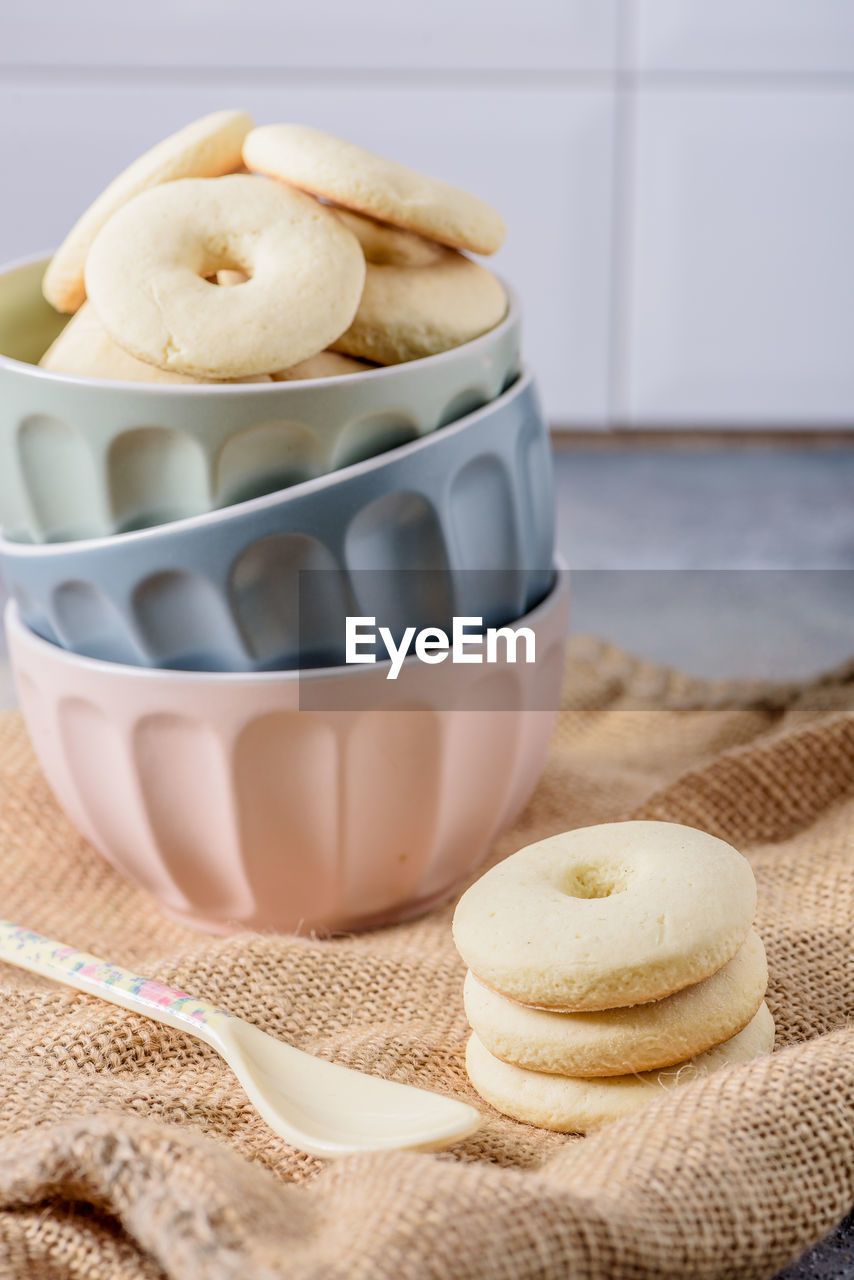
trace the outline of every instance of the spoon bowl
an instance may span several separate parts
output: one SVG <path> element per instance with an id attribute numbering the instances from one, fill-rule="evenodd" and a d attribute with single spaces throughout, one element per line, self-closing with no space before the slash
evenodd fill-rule
<path id="1" fill-rule="evenodd" d="M 409 1149 L 426 1151 L 442 1149 L 473 1133 L 479 1126 L 481 1117 L 475 1109 L 457 1100 L 392 1081 L 383 1080 L 315 1057 L 277 1040 L 242 1020 L 234 1019 L 221 1036 L 230 1049 L 226 1059 L 255 1107 L 274 1130 L 299 1147 L 320 1156 L 335 1156 L 367 1150 Z"/>

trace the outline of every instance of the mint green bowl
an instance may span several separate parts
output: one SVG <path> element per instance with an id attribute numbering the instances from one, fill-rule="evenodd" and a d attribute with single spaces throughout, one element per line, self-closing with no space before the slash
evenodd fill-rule
<path id="1" fill-rule="evenodd" d="M 209 511 L 336 470 L 422 436 L 494 400 L 520 371 L 520 313 L 512 295 L 507 316 L 495 329 L 468 344 L 422 360 L 330 379 L 262 384 L 168 386 L 79 377 L 41 370 L 35 363 L 66 322 L 42 298 L 40 284 L 47 259 L 41 257 L 0 270 L 0 525 L 9 540 L 32 542 L 76 540 L 147 527 Z"/>

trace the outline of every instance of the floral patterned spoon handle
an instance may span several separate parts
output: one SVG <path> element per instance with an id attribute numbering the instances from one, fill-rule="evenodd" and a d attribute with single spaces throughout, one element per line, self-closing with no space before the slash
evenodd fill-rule
<path id="1" fill-rule="evenodd" d="M 452 1145 L 477 1130 L 482 1120 L 476 1109 L 454 1098 L 358 1072 L 314 1056 L 281 1041 L 240 1018 L 172 987 L 131 973 L 91 955 L 0 919 L 0 959 L 79 989 L 196 1036 L 215 1048 L 231 1067 L 253 1105 L 277 1134 L 299 1149 L 328 1158 L 358 1151 L 399 1149 L 436 1150 Z"/>
<path id="2" fill-rule="evenodd" d="M 157 981 L 141 976 L 0 918 L 0 959 L 19 967 L 32 971 L 180 1029 L 187 1030 L 219 1048 L 219 1038 L 214 1032 L 233 1016 L 208 1003 Z"/>

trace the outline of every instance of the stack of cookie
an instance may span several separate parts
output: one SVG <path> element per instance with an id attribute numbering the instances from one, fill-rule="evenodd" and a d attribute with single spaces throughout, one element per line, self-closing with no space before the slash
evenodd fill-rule
<path id="1" fill-rule="evenodd" d="M 467 1072 L 477 1092 L 507 1116 L 561 1132 L 584 1132 L 627 1113 L 665 1091 L 730 1064 L 746 1061 L 773 1049 L 774 1023 L 764 1000 L 768 974 L 762 941 L 752 928 L 756 902 L 755 880 L 747 860 L 726 842 L 690 827 L 662 822 L 621 822 L 572 831 L 527 847 L 490 870 L 461 897 L 454 918 L 454 942 L 469 967 L 464 989 L 465 1009 L 473 1031 L 467 1050 Z"/>
<path id="2" fill-rule="evenodd" d="M 244 111 L 219 111 L 189 125 L 145 154 L 115 179 L 73 227 L 48 266 L 43 283 L 44 296 L 59 311 L 74 316 L 39 363 L 53 372 L 126 380 L 182 383 L 289 380 L 338 376 L 433 355 L 465 343 L 497 326 L 508 308 L 504 289 L 496 277 L 461 251 L 490 255 L 500 247 L 506 230 L 498 213 L 478 197 L 314 129 L 287 124 L 258 127 Z"/>

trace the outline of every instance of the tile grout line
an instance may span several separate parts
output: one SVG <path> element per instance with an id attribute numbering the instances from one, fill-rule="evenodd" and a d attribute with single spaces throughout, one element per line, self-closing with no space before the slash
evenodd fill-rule
<path id="1" fill-rule="evenodd" d="M 134 66 L 67 64 L 5 64 L 0 60 L 6 86 L 22 89 L 50 83 L 83 82 L 86 86 L 143 85 L 153 82 L 168 83 L 178 81 L 191 87 L 206 86 L 209 81 L 221 86 L 224 79 L 239 86 L 243 81 L 265 88 L 347 87 L 352 88 L 401 87 L 458 89 L 462 88 L 567 89 L 598 88 L 613 81 L 614 68 L 547 68 L 502 66 L 484 67 L 325 66 L 309 67 L 233 65 L 180 67 L 145 64 Z M 282 84 L 282 76 L 288 76 L 287 85 Z"/>
<path id="2" fill-rule="evenodd" d="M 621 422 L 629 361 L 632 251 L 632 230 L 635 201 L 635 176 L 634 153 L 636 110 L 636 84 L 633 69 L 635 58 L 636 16 L 628 0 L 620 0 L 618 15 L 618 43 L 616 54 L 618 69 L 615 84 L 612 172 L 610 252 L 608 289 L 610 316 L 608 338 L 606 426 L 612 429 Z"/>
<path id="3" fill-rule="evenodd" d="M 384 85 L 458 89 L 500 87 L 521 90 L 549 89 L 582 90 L 627 82 L 636 87 L 665 90 L 788 92 L 854 91 L 854 72 L 826 71 L 713 70 L 700 68 L 664 69 L 638 69 L 634 52 L 628 59 L 623 53 L 614 60 L 618 65 L 585 67 L 455 66 L 406 67 L 402 66 L 310 66 L 218 64 L 186 66 L 143 63 L 136 65 L 69 63 L 18 63 L 0 58 L 5 87 L 20 89 L 71 82 L 89 86 L 162 83 L 177 81 L 196 87 L 227 80 L 238 85 L 243 81 L 266 88 L 280 88 L 285 74 L 290 88 L 334 85 L 364 89 Z M 620 44 L 622 48 L 623 22 L 631 29 L 636 17 L 620 18 Z"/>

